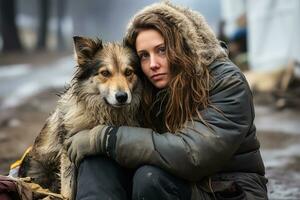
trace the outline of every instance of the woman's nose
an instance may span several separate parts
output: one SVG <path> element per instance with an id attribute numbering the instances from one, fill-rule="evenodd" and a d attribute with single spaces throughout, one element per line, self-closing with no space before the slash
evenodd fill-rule
<path id="1" fill-rule="evenodd" d="M 159 68 L 159 62 L 158 64 L 157 60 L 155 56 L 150 56 L 150 69 L 155 70 Z"/>

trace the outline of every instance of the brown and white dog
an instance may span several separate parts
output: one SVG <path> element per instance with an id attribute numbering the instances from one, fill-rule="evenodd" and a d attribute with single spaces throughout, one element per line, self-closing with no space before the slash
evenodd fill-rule
<path id="1" fill-rule="evenodd" d="M 137 115 L 140 103 L 141 95 L 141 83 L 137 75 L 137 69 L 140 62 L 134 52 L 120 44 L 112 43 L 103 44 L 99 39 L 95 40 L 82 37 L 74 36 L 75 56 L 78 65 L 75 73 L 68 88 L 59 100 L 56 109 L 47 120 L 46 123 L 35 141 L 31 151 L 26 157 L 20 168 L 19 175 L 21 177 L 29 176 L 37 183 L 53 192 L 60 193 L 66 198 L 71 199 L 74 185 L 74 166 L 69 160 L 67 156 L 66 151 L 63 147 L 64 139 L 79 131 L 86 129 L 90 129 L 100 124 L 113 125 L 126 125 L 137 126 L 138 122 Z"/>

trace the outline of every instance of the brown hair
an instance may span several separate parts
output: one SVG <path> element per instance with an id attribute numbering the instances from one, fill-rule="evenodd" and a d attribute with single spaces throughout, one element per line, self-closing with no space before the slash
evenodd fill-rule
<path id="1" fill-rule="evenodd" d="M 159 32 L 163 37 L 165 41 L 167 59 L 169 60 L 172 74 L 172 78 L 167 87 L 167 96 L 164 114 L 165 126 L 170 132 L 174 133 L 183 128 L 187 121 L 192 121 L 194 117 L 197 117 L 204 122 L 199 111 L 209 105 L 209 99 L 210 77 L 208 66 L 201 62 L 201 66 L 195 67 L 200 64 L 197 61 L 196 56 L 187 44 L 185 39 L 177 29 L 177 25 L 166 19 L 167 16 L 152 12 L 145 15 L 139 15 L 134 18 L 127 32 L 124 43 L 135 50 L 135 45 L 136 39 L 140 31 L 147 29 L 153 29 Z M 154 116 L 151 116 L 149 108 L 152 108 L 156 98 L 157 89 L 143 76 L 144 87 L 142 99 L 142 106 L 146 115 L 146 121 L 149 126 L 154 129 L 153 124 Z"/>

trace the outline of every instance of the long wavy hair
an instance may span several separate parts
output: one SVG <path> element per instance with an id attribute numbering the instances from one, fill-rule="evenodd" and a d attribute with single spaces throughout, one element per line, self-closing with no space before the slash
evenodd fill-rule
<path id="1" fill-rule="evenodd" d="M 163 37 L 165 41 L 166 53 L 171 69 L 172 77 L 166 89 L 166 94 L 164 116 L 165 128 L 172 133 L 175 133 L 184 127 L 187 121 L 192 121 L 196 116 L 205 123 L 201 117 L 200 110 L 201 110 L 209 105 L 209 99 L 210 77 L 208 66 L 202 65 L 200 71 L 196 69 L 196 60 L 190 48 L 183 37 L 176 28 L 176 26 L 170 22 L 164 19 L 164 17 L 156 13 L 149 14 L 147 15 L 141 15 L 133 19 L 131 27 L 128 31 L 124 41 L 126 45 L 134 49 L 137 36 L 142 31 L 148 29 L 153 29 L 159 32 Z M 151 110 L 156 100 L 158 91 L 146 77 L 142 75 L 142 79 L 144 86 L 142 97 L 142 104 L 146 117 L 146 125 L 154 129 L 156 128 L 153 123 L 155 116 L 151 116 Z"/>

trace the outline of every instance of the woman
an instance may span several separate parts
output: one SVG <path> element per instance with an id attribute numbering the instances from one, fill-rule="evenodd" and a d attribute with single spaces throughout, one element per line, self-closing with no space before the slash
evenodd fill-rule
<path id="1" fill-rule="evenodd" d="M 221 46 L 202 16 L 196 12 L 169 4 L 164 2 L 152 5 L 137 13 L 129 25 L 125 38 L 125 44 L 134 49 L 138 54 L 143 74 L 144 91 L 142 105 L 145 117 L 145 128 L 97 126 L 93 129 L 80 132 L 68 140 L 67 145 L 70 159 L 74 162 L 80 164 L 78 177 L 77 194 L 78 199 L 146 199 L 267 199 L 265 172 L 259 149 L 259 143 L 256 137 L 256 131 L 254 123 L 254 112 L 251 92 L 245 79 L 240 70 L 229 61 L 225 51 Z"/>

